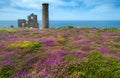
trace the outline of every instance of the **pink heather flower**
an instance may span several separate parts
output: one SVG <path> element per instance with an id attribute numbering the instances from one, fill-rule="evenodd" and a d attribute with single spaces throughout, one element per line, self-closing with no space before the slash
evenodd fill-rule
<path id="1" fill-rule="evenodd" d="M 67 54 L 68 53 L 63 50 L 58 50 L 54 52 L 51 54 L 56 55 L 61 55 L 62 56 Z"/>
<path id="2" fill-rule="evenodd" d="M 4 43 L 0 43 L 0 48 L 4 47 L 6 45 Z"/>
<path id="3" fill-rule="evenodd" d="M 62 58 L 63 56 L 66 55 L 67 53 L 64 51 L 63 50 L 57 50 L 57 51 L 50 53 L 48 55 L 46 55 L 47 57 L 43 59 L 43 61 L 39 61 L 40 63 L 39 64 L 42 63 L 43 65 L 45 64 L 45 65 L 49 65 L 50 66 L 54 65 L 56 62 L 57 64 L 61 64 L 63 58 Z M 42 60 L 42 59 L 41 60 Z"/>
<path id="4" fill-rule="evenodd" d="M 116 57 L 116 58 L 120 59 L 120 54 L 113 54 L 111 55 Z"/>
<path id="5" fill-rule="evenodd" d="M 51 45 L 55 43 L 56 41 L 57 43 L 57 39 L 55 38 L 42 38 L 44 39 L 40 39 L 40 43 L 41 42 L 47 45 Z"/>
<path id="6" fill-rule="evenodd" d="M 109 50 L 110 49 L 103 47 L 101 47 L 100 46 L 99 51 L 104 54 L 108 52 Z"/>
<path id="7" fill-rule="evenodd" d="M 78 56 L 83 54 L 83 52 L 74 52 L 74 55 Z"/>
<path id="8" fill-rule="evenodd" d="M 74 41 L 74 44 L 80 46 L 78 45 L 84 44 L 88 44 L 88 42 L 82 39 L 83 40 L 80 40 Z"/>
<path id="9" fill-rule="evenodd" d="M 12 64 L 12 61 L 9 59 L 7 59 L 2 62 L 1 63 L 2 66 L 8 65 Z"/>
<path id="10" fill-rule="evenodd" d="M 21 70 L 17 71 L 14 75 L 13 74 L 14 78 L 18 78 L 19 76 L 23 76 L 24 74 L 24 76 L 30 73 L 26 70 Z"/>
<path id="11" fill-rule="evenodd" d="M 46 59 L 44 63 L 51 66 L 55 64 L 56 63 L 60 64 L 62 61 L 62 57 L 55 55 L 51 55 L 51 56 L 47 58 L 49 59 Z"/>
<path id="12" fill-rule="evenodd" d="M 92 33 L 95 33 L 96 31 L 97 30 L 93 29 L 89 31 Z"/>
<path id="13" fill-rule="evenodd" d="M 54 72 L 58 72 L 60 70 L 56 69 L 51 70 Z"/>
<path id="14" fill-rule="evenodd" d="M 7 36 L 5 40 L 8 41 L 15 41 L 17 39 L 17 35 L 10 35 L 8 36 Z"/>
<path id="15" fill-rule="evenodd" d="M 56 59 L 51 57 L 52 58 L 49 58 L 44 62 L 49 65 L 53 65 L 54 64 Z"/>
<path id="16" fill-rule="evenodd" d="M 46 68 L 44 68 L 45 69 L 42 69 L 41 73 L 43 74 L 41 75 L 48 76 L 49 74 L 46 70 Z"/>
<path id="17" fill-rule="evenodd" d="M 44 74 L 44 76 L 48 76 L 50 74 L 46 71 L 42 74 Z"/>

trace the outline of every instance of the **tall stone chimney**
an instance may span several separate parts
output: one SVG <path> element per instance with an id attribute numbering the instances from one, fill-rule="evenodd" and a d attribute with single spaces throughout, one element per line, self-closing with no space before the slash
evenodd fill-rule
<path id="1" fill-rule="evenodd" d="M 43 3 L 42 6 L 42 29 L 50 28 L 49 27 L 49 4 L 47 3 Z"/>

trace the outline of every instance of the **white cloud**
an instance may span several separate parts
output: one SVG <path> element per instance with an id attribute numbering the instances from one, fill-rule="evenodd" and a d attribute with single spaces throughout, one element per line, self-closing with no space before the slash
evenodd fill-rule
<path id="1" fill-rule="evenodd" d="M 16 6 L 21 7 L 35 9 L 41 9 L 41 4 L 44 3 L 48 3 L 52 6 L 56 7 L 61 6 L 77 6 L 78 5 L 77 2 L 72 0 L 73 1 L 68 2 L 61 0 L 11 0 L 11 6 L 16 7 Z"/>
<path id="2" fill-rule="evenodd" d="M 38 4 L 39 3 L 37 3 L 33 0 L 11 0 L 11 6 L 16 7 L 29 8 L 35 9 L 39 9 L 40 8 Z"/>
<path id="3" fill-rule="evenodd" d="M 113 5 L 106 5 L 105 4 L 97 6 L 90 10 L 90 12 L 95 13 L 103 13 L 111 11 L 113 9 L 112 6 Z"/>
<path id="4" fill-rule="evenodd" d="M 27 18 L 28 15 L 32 13 L 34 13 L 38 15 L 38 20 L 41 20 L 42 10 L 41 11 L 42 7 L 42 3 L 46 2 L 50 4 L 50 19 L 53 20 L 86 20 L 101 19 L 99 20 L 104 19 L 113 19 L 117 18 L 119 12 L 118 10 L 120 9 L 115 9 L 113 8 L 114 6 L 112 1 L 114 0 L 109 1 L 111 0 L 101 0 L 103 1 L 99 0 L 71 0 L 68 2 L 64 0 L 11 0 L 11 5 L 9 7 L 5 7 L 0 10 L 0 18 L 1 16 L 0 20 L 6 20 L 4 19 L 11 20 L 9 19 L 13 20 L 11 19 L 17 20 L 19 18 Z M 64 7 L 71 7 L 69 8 L 62 8 Z M 24 8 L 25 9 L 20 9 L 20 8 Z M 74 8 L 71 8 L 72 7 Z M 112 16 L 114 17 L 111 17 Z"/>
<path id="5" fill-rule="evenodd" d="M 2 8 L 0 11 L 1 11 L 0 14 L 1 19 L 0 20 L 18 20 L 20 18 L 26 19 L 26 15 L 27 16 L 32 12 L 30 11 L 25 10 L 27 11 L 24 10 L 24 11 L 13 8 L 9 7 L 11 8 Z"/>

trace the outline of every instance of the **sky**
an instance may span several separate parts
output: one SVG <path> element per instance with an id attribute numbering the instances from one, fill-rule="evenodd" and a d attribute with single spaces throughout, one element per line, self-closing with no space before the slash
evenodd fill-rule
<path id="1" fill-rule="evenodd" d="M 27 19 L 27 16 L 33 13 L 37 15 L 38 15 L 38 20 L 42 20 L 42 3 L 49 3 L 49 16 L 50 20 L 120 20 L 120 0 L 0 0 L 0 20 L 14 20 L 23 19 Z"/>

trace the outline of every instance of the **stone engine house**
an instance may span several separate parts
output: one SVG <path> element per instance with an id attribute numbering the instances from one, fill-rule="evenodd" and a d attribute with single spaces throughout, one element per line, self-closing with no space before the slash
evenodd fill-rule
<path id="1" fill-rule="evenodd" d="M 19 19 L 18 22 L 18 26 L 22 28 L 22 27 L 26 27 L 27 25 L 26 20 L 24 19 Z"/>
<path id="2" fill-rule="evenodd" d="M 22 28 L 22 27 L 35 28 L 39 28 L 39 23 L 37 21 L 37 15 L 34 15 L 33 13 L 29 15 L 27 20 L 23 19 L 18 19 L 18 27 Z"/>

